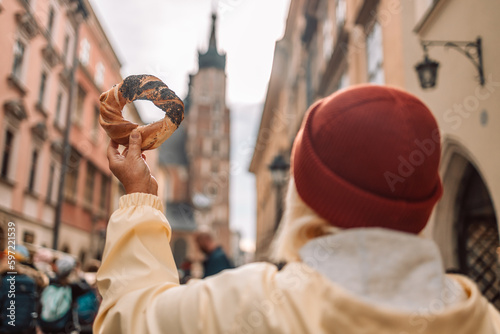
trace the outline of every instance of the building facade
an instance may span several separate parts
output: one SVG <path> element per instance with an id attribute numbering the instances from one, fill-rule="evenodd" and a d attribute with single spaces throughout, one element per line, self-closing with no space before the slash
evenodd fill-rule
<path id="1" fill-rule="evenodd" d="M 54 240 L 54 228 L 57 219 L 60 223 L 56 248 L 76 256 L 83 262 L 87 259 L 101 257 L 107 219 L 120 194 L 118 182 L 111 177 L 106 156 L 106 148 L 109 140 L 99 124 L 99 97 L 102 91 L 121 81 L 120 63 L 88 1 L 84 0 L 13 0 L 0 2 L 0 45 L 2 49 L 0 72 L 0 249 L 6 247 L 8 221 L 16 224 L 16 242 L 37 246 L 52 247 Z M 65 148 L 69 148 L 62 192 L 59 198 L 59 186 Z M 123 112 L 133 118 L 138 118 L 137 110 L 131 105 Z"/>
<path id="2" fill-rule="evenodd" d="M 227 254 L 231 254 L 231 234 L 229 226 L 230 132 L 230 111 L 226 104 L 226 54 L 218 52 L 216 34 L 216 15 L 213 13 L 211 31 L 207 52 L 199 52 L 198 73 L 190 75 L 188 95 L 185 99 L 185 119 L 177 131 L 162 145 L 159 159 L 166 185 L 165 190 L 166 214 L 173 228 L 172 245 L 175 260 L 179 264 L 186 258 L 197 261 L 201 256 L 192 237 L 193 231 L 197 229 L 208 229 L 212 232 Z"/>
<path id="3" fill-rule="evenodd" d="M 413 6 L 402 6 L 402 29 L 409 38 L 403 39 L 405 88 L 420 97 L 434 113 L 441 129 L 442 145 L 442 156 L 440 171 L 444 187 L 444 194 L 433 214 L 426 232 L 437 241 L 443 255 L 445 267 L 455 269 L 475 279 L 482 291 L 495 306 L 500 307 L 500 275 L 497 250 L 499 246 L 498 215 L 500 208 L 500 135 L 500 66 L 497 61 L 500 51 L 500 37 L 494 33 L 500 26 L 495 14 L 500 10 L 500 3 L 495 1 L 468 2 L 441 0 L 424 2 L 412 1 Z M 474 42 L 481 38 L 482 63 L 485 81 L 483 85 L 479 82 L 479 73 L 475 66 L 462 52 L 470 52 L 472 59 L 477 59 L 477 49 L 470 47 L 454 47 L 432 46 L 428 48 L 428 57 L 439 62 L 436 88 L 424 90 L 419 85 L 413 66 L 423 61 L 424 53 L 419 41 L 441 41 Z"/>
<path id="4" fill-rule="evenodd" d="M 462 272 L 474 278 L 488 298 L 499 305 L 499 272 L 497 251 L 499 240 L 497 212 L 500 207 L 500 148 L 498 144 L 500 125 L 498 109 L 500 94 L 499 90 L 500 66 L 495 61 L 500 53 L 500 39 L 495 32 L 500 28 L 494 14 L 500 10 L 499 3 L 493 0 L 480 3 L 444 0 L 409 1 L 391 0 L 366 1 L 362 0 L 291 0 L 284 37 L 276 43 L 273 67 L 258 137 L 250 169 L 257 177 L 257 259 L 267 259 L 277 213 L 274 203 L 283 199 L 283 194 L 278 194 L 272 184 L 268 167 L 278 153 L 289 158 L 292 143 L 306 110 L 315 101 L 349 85 L 367 83 L 390 85 L 402 88 L 420 97 L 434 113 L 441 129 L 442 143 L 442 160 L 440 170 L 444 186 L 444 193 L 423 233 L 437 241 L 442 253 L 446 269 Z M 414 65 L 423 61 L 424 53 L 420 41 L 453 41 L 474 42 L 481 37 L 485 82 L 482 86 L 477 79 L 478 71 L 466 55 L 478 62 L 476 49 L 469 44 L 462 48 L 437 46 L 428 48 L 429 57 L 440 62 L 436 88 L 425 90 L 421 88 Z"/>

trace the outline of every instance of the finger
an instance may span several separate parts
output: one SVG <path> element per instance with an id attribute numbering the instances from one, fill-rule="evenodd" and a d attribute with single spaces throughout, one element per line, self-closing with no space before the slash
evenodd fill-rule
<path id="1" fill-rule="evenodd" d="M 123 151 L 122 150 L 122 154 L 125 158 L 127 155 L 128 151 L 128 147 L 125 147 Z"/>
<path id="2" fill-rule="evenodd" d="M 131 133 L 129 139 L 128 154 L 131 154 L 132 157 L 139 157 L 141 154 L 141 145 L 142 141 L 140 132 L 136 129 L 134 129 Z"/>
<path id="3" fill-rule="evenodd" d="M 108 160 L 111 162 L 111 161 L 115 161 L 116 159 L 120 154 L 118 150 L 118 146 L 120 146 L 115 141 L 111 140 L 108 146 L 107 153 Z"/>

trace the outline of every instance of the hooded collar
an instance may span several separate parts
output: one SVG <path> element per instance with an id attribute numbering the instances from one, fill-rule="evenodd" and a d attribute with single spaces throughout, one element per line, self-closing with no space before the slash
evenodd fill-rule
<path id="1" fill-rule="evenodd" d="M 434 242 L 414 235 L 381 228 L 361 228 L 344 230 L 340 233 L 313 239 L 301 248 L 300 253 L 302 261 L 332 281 L 367 302 L 404 311 L 414 311 L 427 306 L 434 300 L 442 300 L 443 295 L 454 297 L 442 301 L 447 306 L 454 305 L 466 299 L 463 289 L 456 281 L 446 277 L 438 248 Z"/>

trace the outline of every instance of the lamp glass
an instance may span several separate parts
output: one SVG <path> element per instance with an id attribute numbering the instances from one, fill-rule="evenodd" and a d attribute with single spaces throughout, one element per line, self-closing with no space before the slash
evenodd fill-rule
<path id="1" fill-rule="evenodd" d="M 436 84 L 437 76 L 437 72 L 439 65 L 439 63 L 433 60 L 430 60 L 426 55 L 424 60 L 420 63 L 415 66 L 416 71 L 417 71 L 421 87 L 425 89 L 434 87 Z"/>
<path id="2" fill-rule="evenodd" d="M 287 174 L 290 166 L 284 159 L 282 155 L 277 155 L 273 160 L 273 161 L 269 167 L 269 168 L 271 172 L 271 177 L 273 182 L 276 186 L 280 186 L 285 184 L 287 179 Z"/>

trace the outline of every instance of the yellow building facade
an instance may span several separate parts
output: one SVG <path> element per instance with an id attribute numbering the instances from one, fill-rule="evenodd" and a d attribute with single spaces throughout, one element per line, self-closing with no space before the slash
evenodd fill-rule
<path id="1" fill-rule="evenodd" d="M 283 200 L 285 194 L 278 194 L 272 183 L 269 166 L 278 153 L 289 159 L 292 144 L 306 110 L 314 101 L 349 85 L 367 83 L 390 85 L 405 89 L 421 98 L 433 112 L 441 128 L 442 143 L 442 160 L 440 169 L 444 187 L 444 195 L 434 211 L 424 234 L 436 240 L 442 252 L 446 269 L 462 272 L 474 278 L 489 298 L 496 302 L 498 288 L 498 261 L 496 252 L 499 242 L 496 213 L 500 207 L 500 114 L 497 109 L 500 104 L 500 66 L 495 61 L 500 54 L 499 23 L 494 14 L 500 12 L 499 1 L 487 0 L 478 2 L 442 0 L 382 0 L 378 1 L 350 0 L 291 0 L 284 37 L 276 43 L 274 62 L 257 141 L 250 169 L 256 176 L 257 198 L 257 239 L 256 260 L 267 260 L 277 218 L 276 201 Z M 423 61 L 425 55 L 420 41 L 440 41 L 442 45 L 428 46 L 428 57 L 439 62 L 436 87 L 429 89 L 422 89 L 414 66 Z M 460 47 L 444 46 L 446 41 L 474 42 L 481 38 L 485 82 L 482 86 L 478 79 L 478 71 L 466 53 L 476 60 L 476 48 L 456 43 Z"/>

